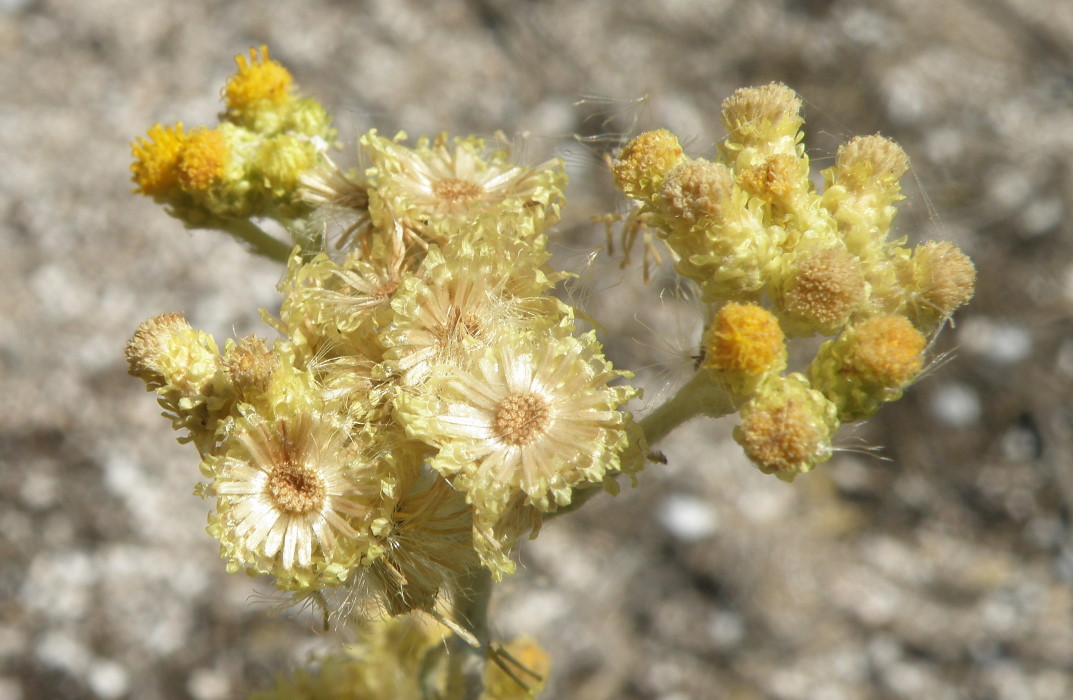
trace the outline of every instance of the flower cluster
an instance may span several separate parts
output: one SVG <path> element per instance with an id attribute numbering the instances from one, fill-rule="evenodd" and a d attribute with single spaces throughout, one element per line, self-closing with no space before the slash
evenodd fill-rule
<path id="1" fill-rule="evenodd" d="M 783 84 L 738 90 L 722 104 L 726 136 L 713 160 L 686 156 L 676 137 L 665 129 L 644 133 L 629 142 L 613 165 L 618 189 L 640 203 L 627 219 L 623 240 L 632 241 L 639 227 L 654 230 L 675 255 L 677 273 L 696 284 L 713 313 L 707 320 L 702 364 L 714 382 L 739 402 L 742 420 L 735 434 L 748 456 L 764 471 L 788 480 L 830 457 L 833 434 L 840 423 L 870 417 L 883 402 L 894 400 L 922 371 L 929 337 L 972 297 L 976 272 L 969 258 L 950 243 L 927 242 L 912 249 L 888 237 L 897 202 L 902 198 L 898 179 L 908 170 L 908 158 L 896 144 L 881 136 L 856 137 L 840 148 L 834 166 L 823 171 L 825 190 L 815 190 L 803 139 L 800 97 Z M 786 337 L 828 336 L 805 373 L 786 373 Z"/>
<path id="2" fill-rule="evenodd" d="M 638 391 L 618 382 L 629 375 L 610 366 L 593 332 L 580 332 L 573 308 L 550 294 L 562 275 L 547 266 L 546 229 L 557 220 L 565 178 L 560 160 L 524 168 L 476 137 L 420 139 L 414 146 L 370 132 L 360 139 L 365 173 L 343 173 L 315 147 L 285 179 L 268 176 L 266 155 L 290 144 L 313 146 L 312 125 L 325 137 L 327 120 L 291 93 L 290 75 L 263 52 L 261 61 L 238 58 L 239 72 L 227 83 L 221 159 L 225 164 L 207 188 L 195 189 L 184 169 L 196 142 L 178 128 L 154 130 L 161 138 L 135 144 L 135 179 L 141 189 L 178 209 L 215 212 L 224 203 L 228 217 L 249 216 L 253 201 L 300 203 L 313 213 L 306 221 L 346 221 L 346 233 L 329 248 L 311 248 L 307 222 L 295 235 L 277 315 L 263 314 L 280 338 L 228 340 L 221 352 L 211 336 L 191 328 L 180 314 L 163 314 L 142 324 L 126 348 L 131 373 L 146 381 L 183 437 L 196 445 L 202 458 L 200 494 L 217 502 L 208 526 L 231 570 L 272 575 L 281 589 L 321 601 L 331 588 L 354 607 L 371 599 L 391 615 L 434 608 L 441 594 L 474 567 L 484 565 L 496 579 L 514 571 L 509 554 L 519 537 L 537 534 L 543 515 L 570 504 L 575 490 L 613 484 L 613 476 L 641 468 L 641 434 L 623 407 Z M 235 149 L 238 134 L 259 143 Z M 231 172 L 236 152 L 250 156 Z"/>
<path id="3" fill-rule="evenodd" d="M 625 407 L 639 393 L 607 359 L 594 331 L 583 332 L 578 311 L 553 294 L 565 274 L 549 266 L 548 232 L 559 219 L 566 179 L 561 159 L 526 167 L 480 137 L 385 138 L 372 129 L 357 140 L 364 171 L 344 171 L 328 156 L 336 135 L 322 106 L 294 92 L 292 76 L 263 49 L 236 58 L 238 69 L 223 88 L 225 110 L 214 128 L 157 125 L 133 144 L 135 191 L 154 198 L 187 225 L 222 229 L 286 264 L 279 310 L 261 316 L 277 337 L 217 341 L 172 312 L 142 323 L 126 347 L 130 372 L 155 393 L 173 427 L 199 451 L 202 481 L 194 492 L 216 503 L 207 526 L 230 570 L 272 576 L 280 589 L 353 622 L 376 609 L 395 619 L 366 626 L 359 653 L 328 658 L 318 674 L 297 674 L 266 696 L 461 697 L 516 698 L 538 688 L 548 658 L 534 643 L 520 641 L 498 649 L 488 640 L 486 610 L 489 583 L 515 571 L 511 553 L 521 538 L 536 536 L 546 515 L 576 508 L 601 489 L 616 493 L 618 475 L 639 472 L 653 444 L 693 416 L 741 413 L 734 436 L 757 467 L 788 482 L 829 458 L 839 425 L 871 416 L 921 375 L 932 336 L 972 296 L 976 269 L 952 244 L 929 242 L 910 248 L 888 236 L 908 159 L 896 144 L 878 135 L 853 139 L 840 149 L 819 193 L 803 143 L 800 98 L 782 84 L 739 90 L 723 104 L 726 137 L 714 159 L 692 158 L 668 130 L 645 132 L 628 143 L 612 166 L 617 187 L 637 202 L 622 231 L 626 251 L 643 231 L 647 254 L 661 241 L 705 304 L 704 337 L 693 379 L 637 423 Z M 811 361 L 795 368 L 790 340 L 822 337 Z M 462 642 L 485 652 L 488 664 L 466 671 L 460 654 L 444 654 Z M 267 217 L 282 223 L 292 240 L 269 237 L 256 222 Z M 449 596 L 455 609 L 444 615 L 440 603 Z"/>
<path id="4" fill-rule="evenodd" d="M 223 89 L 225 108 L 217 125 L 187 130 L 182 123 L 152 126 L 146 136 L 132 143 L 134 191 L 167 206 L 167 211 L 190 227 L 223 229 L 249 239 L 249 217 L 271 217 L 296 230 L 311 208 L 297 196 L 297 179 L 326 160 L 326 153 L 337 137 L 329 116 L 317 101 L 294 94 L 291 74 L 279 63 L 270 59 L 266 46 L 235 58 L 238 68 Z M 266 252 L 277 257 L 287 249 L 277 246 Z"/>

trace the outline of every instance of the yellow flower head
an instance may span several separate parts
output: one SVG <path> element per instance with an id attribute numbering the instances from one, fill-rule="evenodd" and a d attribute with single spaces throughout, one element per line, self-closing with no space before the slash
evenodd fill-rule
<path id="1" fill-rule="evenodd" d="M 809 367 L 809 375 L 813 385 L 838 406 L 840 420 L 846 422 L 872 416 L 883 403 L 900 398 L 903 390 L 921 371 L 928 339 L 905 317 L 896 315 L 876 315 L 846 328 L 840 336 L 824 343 Z"/>
<path id="2" fill-rule="evenodd" d="M 688 231 L 693 225 L 708 219 L 719 220 L 734 214 L 725 210 L 734 206 L 734 174 L 725 164 L 700 159 L 694 160 L 684 160 L 666 175 L 660 192 L 661 212 L 669 227 L 677 231 Z"/>
<path id="3" fill-rule="evenodd" d="M 666 242 L 679 258 L 674 270 L 699 284 L 704 302 L 756 299 L 779 260 L 778 254 L 784 231 L 778 227 L 766 226 L 761 208 L 749 206 L 749 196 L 734 181 L 733 172 L 722 163 L 686 164 L 671 171 L 665 179 L 662 191 L 660 213 L 664 224 L 670 231 Z"/>
<path id="4" fill-rule="evenodd" d="M 146 382 L 148 390 L 154 391 L 176 430 L 187 430 L 178 442 L 193 442 L 201 454 L 211 451 L 217 443 L 216 431 L 220 422 L 228 417 L 233 406 L 234 390 L 215 342 L 208 333 L 191 328 L 181 314 L 170 313 L 160 315 L 141 324 L 127 345 L 126 352 L 130 373 Z"/>
<path id="5" fill-rule="evenodd" d="M 192 331 L 191 327 L 182 314 L 173 312 L 161 314 L 140 324 L 125 348 L 125 355 L 129 366 L 128 370 L 130 374 L 141 379 L 151 386 L 158 386 L 165 383 L 163 356 L 167 352 L 171 340 L 177 333 Z"/>
<path id="6" fill-rule="evenodd" d="M 401 376 L 405 384 L 412 384 L 424 378 L 440 364 L 461 366 L 467 358 L 522 327 L 551 326 L 570 313 L 568 307 L 550 296 L 539 296 L 551 286 L 544 280 L 512 279 L 511 261 L 522 267 L 528 262 L 521 252 L 510 258 L 496 257 L 491 249 L 482 246 L 477 249 L 467 247 L 448 258 L 436 247 L 430 248 L 419 275 L 408 275 L 402 281 L 391 303 L 394 316 L 391 327 L 385 330 L 382 337 L 389 366 Z"/>
<path id="7" fill-rule="evenodd" d="M 138 138 L 132 144 L 132 154 L 135 160 L 130 167 L 133 174 L 132 179 L 136 186 L 133 192 L 154 197 L 164 195 L 174 188 L 179 178 L 179 168 L 180 158 L 186 142 L 182 124 L 178 123 L 173 126 L 164 126 L 157 124 L 150 128 L 146 138 Z"/>
<path id="8" fill-rule="evenodd" d="M 946 242 L 930 241 L 916 247 L 911 257 L 901 261 L 900 277 L 908 303 L 906 309 L 920 325 L 927 326 L 949 316 L 972 298 L 975 286 L 976 271 L 971 259 L 952 243 Z"/>
<path id="9" fill-rule="evenodd" d="M 278 105 L 289 100 L 292 82 L 292 76 L 281 64 L 269 58 L 268 47 L 261 45 L 260 56 L 255 48 L 249 49 L 249 60 L 241 53 L 234 58 L 239 70 L 229 78 L 224 90 L 224 99 L 229 110 L 244 110 L 264 102 Z"/>
<path id="10" fill-rule="evenodd" d="M 648 202 L 660 189 L 664 176 L 676 166 L 683 156 L 683 151 L 677 137 L 666 129 L 660 129 L 643 133 L 631 140 L 614 163 L 613 170 L 616 186 L 629 197 Z"/>
<path id="11" fill-rule="evenodd" d="M 903 149 L 895 142 L 879 135 L 858 136 L 839 147 L 835 168 L 837 183 L 852 191 L 860 191 L 868 189 L 896 193 L 899 188 L 898 181 L 909 168 L 909 159 Z"/>
<path id="12" fill-rule="evenodd" d="M 187 136 L 178 160 L 178 175 L 180 183 L 184 190 L 198 192 L 209 190 L 214 185 L 222 180 L 227 169 L 229 157 L 229 147 L 223 134 L 215 129 L 199 128 Z"/>
<path id="13" fill-rule="evenodd" d="M 553 159 L 531 168 L 512 164 L 506 150 L 489 150 L 482 139 L 475 137 L 448 139 L 447 134 L 440 134 L 431 140 L 422 136 L 413 149 L 403 145 L 404 133 L 392 140 L 386 139 L 371 131 L 359 140 L 371 166 L 367 172 L 371 188 L 378 196 L 370 201 L 381 206 L 370 208 L 375 222 L 385 228 L 395 221 L 421 234 L 427 241 L 443 245 L 449 236 L 441 230 L 444 225 L 472 222 L 483 215 L 526 217 L 533 236 L 557 220 L 566 179 L 561 159 Z"/>
<path id="14" fill-rule="evenodd" d="M 723 124 L 728 134 L 726 143 L 729 150 L 734 151 L 744 147 L 755 147 L 775 153 L 793 153 L 799 130 L 803 122 L 801 115 L 802 101 L 794 91 L 782 83 L 771 83 L 763 86 L 738 89 L 722 103 L 722 114 Z"/>
<path id="15" fill-rule="evenodd" d="M 706 334 L 704 366 L 729 385 L 731 390 L 739 394 L 750 393 L 755 386 L 755 378 L 785 369 L 787 352 L 783 333 L 776 318 L 768 311 L 757 304 L 732 302 L 723 306 L 716 315 Z"/>
<path id="16" fill-rule="evenodd" d="M 831 439 L 838 425 L 835 415 L 835 407 L 820 393 L 810 388 L 807 380 L 799 374 L 792 374 L 786 377 L 777 377 L 765 383 L 757 394 L 741 409 L 741 424 L 735 428 L 734 438 L 742 446 L 747 457 L 764 473 L 773 474 L 786 481 L 791 481 L 798 475 L 829 459 L 832 453 Z"/>

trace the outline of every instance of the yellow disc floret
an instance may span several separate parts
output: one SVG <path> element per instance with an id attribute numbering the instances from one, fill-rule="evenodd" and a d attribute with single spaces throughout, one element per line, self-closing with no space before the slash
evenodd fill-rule
<path id="1" fill-rule="evenodd" d="M 648 200 L 658 191 L 666 174 L 679 162 L 683 155 L 681 146 L 676 136 L 664 128 L 640 134 L 628 143 L 614 164 L 613 171 L 616 185 L 626 195 L 634 199 Z"/>
<path id="2" fill-rule="evenodd" d="M 288 101 L 293 78 L 290 73 L 278 62 L 270 59 L 267 46 L 261 45 L 259 56 L 257 49 L 250 48 L 248 62 L 245 55 L 239 54 L 235 58 L 238 69 L 229 79 L 224 89 L 224 98 L 228 109 L 241 110 L 265 101 L 277 104 Z"/>
<path id="3" fill-rule="evenodd" d="M 832 453 L 831 438 L 838 426 L 833 405 L 818 392 L 810 388 L 806 379 L 797 373 L 784 377 L 779 377 L 765 384 L 759 392 L 741 409 L 742 421 L 735 429 L 734 438 L 742 447 L 747 457 L 763 472 L 788 481 L 830 458 Z"/>
<path id="4" fill-rule="evenodd" d="M 868 417 L 874 414 L 882 403 L 897 400 L 905 388 L 920 372 L 923 366 L 927 339 L 906 317 L 895 315 L 881 315 L 871 317 L 846 329 L 838 338 L 824 342 L 809 368 L 809 376 L 813 385 L 838 407 L 840 420 L 846 422 Z"/>
<path id="5" fill-rule="evenodd" d="M 181 122 L 171 126 L 155 125 L 148 130 L 147 138 L 139 138 L 132 143 L 132 154 L 136 160 L 130 165 L 136 187 L 133 192 L 151 196 L 163 195 L 175 186 L 179 176 L 179 162 L 186 140 Z"/>
<path id="6" fill-rule="evenodd" d="M 847 357 L 850 368 L 863 379 L 888 387 L 900 387 L 912 380 L 921 370 L 926 339 L 904 316 L 882 315 L 870 318 L 859 324 L 853 330 L 853 338 Z"/>
<path id="7" fill-rule="evenodd" d="M 757 375 L 768 371 L 785 359 L 784 336 L 775 317 L 764 308 L 752 303 L 727 303 L 717 314 L 707 334 L 705 367 L 716 370 Z"/>
<path id="8" fill-rule="evenodd" d="M 808 335 L 815 334 L 829 335 L 837 332 L 866 300 L 866 286 L 859 259 L 840 248 L 827 248 L 804 255 L 793 265 L 790 278 L 781 301 L 792 334 Z"/>
<path id="9" fill-rule="evenodd" d="M 229 147 L 222 133 L 215 129 L 200 128 L 189 135 L 178 159 L 178 178 L 184 190 L 198 192 L 206 191 L 216 184 L 223 178 L 229 160 Z"/>

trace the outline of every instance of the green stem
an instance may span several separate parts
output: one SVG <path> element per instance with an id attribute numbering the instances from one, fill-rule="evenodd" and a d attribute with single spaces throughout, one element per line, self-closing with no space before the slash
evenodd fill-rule
<path id="1" fill-rule="evenodd" d="M 285 263 L 289 258 L 292 246 L 271 236 L 257 225 L 248 220 L 233 219 L 225 222 L 218 228 L 247 243 L 255 253 L 262 255 L 276 261 Z"/>
<path id="2" fill-rule="evenodd" d="M 700 415 L 716 418 L 730 414 L 736 410 L 732 396 L 712 380 L 711 375 L 707 370 L 701 369 L 668 400 L 638 422 L 650 447 L 655 445 L 679 426 Z"/>
<path id="3" fill-rule="evenodd" d="M 452 620 L 467 629 L 479 643 L 479 648 L 474 648 L 471 643 L 455 634 L 448 642 L 448 666 L 446 698 L 466 700 L 479 700 L 483 689 L 483 678 L 490 638 L 488 623 L 488 612 L 492 588 L 492 579 L 488 570 L 479 566 L 471 569 L 466 576 L 456 583 L 453 599 Z"/>
<path id="4" fill-rule="evenodd" d="M 718 418 L 730 414 L 736 410 L 731 396 L 712 380 L 709 372 L 701 369 L 669 399 L 638 422 L 649 449 L 679 426 L 700 415 Z M 603 489 L 601 484 L 597 484 L 574 489 L 570 504 L 543 516 L 545 522 L 578 509 Z"/>

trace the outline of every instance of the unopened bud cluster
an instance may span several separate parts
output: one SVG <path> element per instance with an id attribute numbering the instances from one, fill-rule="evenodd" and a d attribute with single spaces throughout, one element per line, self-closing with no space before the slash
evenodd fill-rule
<path id="1" fill-rule="evenodd" d="M 136 192 L 147 196 L 166 206 L 168 212 L 190 227 L 229 229 L 235 221 L 245 221 L 252 217 L 270 217 L 294 228 L 310 212 L 310 207 L 297 197 L 297 179 L 321 163 L 337 135 L 330 118 L 318 101 L 295 94 L 291 74 L 262 47 L 260 53 L 251 49 L 248 56 L 236 56 L 237 69 L 223 89 L 225 107 L 216 126 L 188 129 L 181 123 L 154 126 L 132 145 L 134 160 L 131 166 Z"/>
<path id="2" fill-rule="evenodd" d="M 882 403 L 896 399 L 924 368 L 928 339 L 972 296 L 976 275 L 971 260 L 950 243 L 927 242 L 912 248 L 889 236 L 897 202 L 903 198 L 898 179 L 908 170 L 908 158 L 897 144 L 879 135 L 854 138 L 840 148 L 834 165 L 823 171 L 824 191 L 815 189 L 803 139 L 800 97 L 783 84 L 739 90 L 724 102 L 722 116 L 727 135 L 713 160 L 686 156 L 676 137 L 665 129 L 642 134 L 625 146 L 614 166 L 615 181 L 622 192 L 637 201 L 646 225 L 653 228 L 675 255 L 677 272 L 697 285 L 714 312 L 707 322 L 702 364 L 716 382 L 741 402 L 741 422 L 735 434 L 747 454 L 762 470 L 788 480 L 830 457 L 833 435 L 840 423 L 872 416 Z M 805 372 L 786 375 L 786 337 L 828 336 Z"/>

